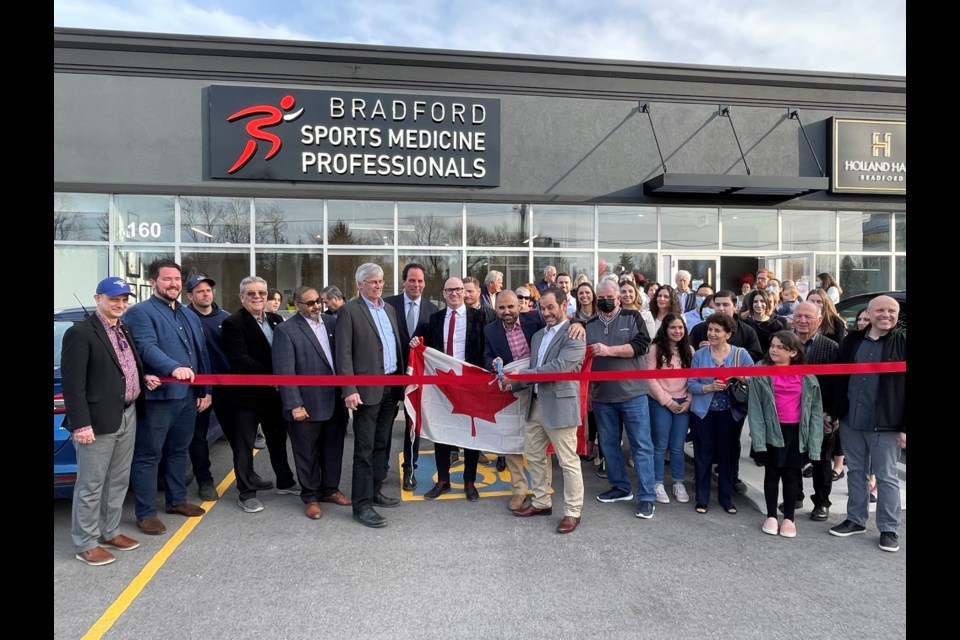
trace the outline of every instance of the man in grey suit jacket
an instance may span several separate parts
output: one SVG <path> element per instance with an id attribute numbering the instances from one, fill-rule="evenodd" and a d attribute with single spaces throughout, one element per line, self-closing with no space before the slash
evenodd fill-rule
<path id="1" fill-rule="evenodd" d="M 340 307 L 336 328 L 336 365 L 342 375 L 403 375 L 398 323 L 394 309 L 382 300 L 384 270 L 375 263 L 364 263 L 358 268 L 355 278 L 360 295 Z M 398 403 L 402 397 L 404 378 L 398 376 L 396 385 L 381 385 L 367 386 L 345 385 L 340 388 L 347 408 L 353 411 L 355 441 L 353 458 L 352 499 L 354 519 L 366 526 L 376 528 L 386 526 L 387 522 L 372 506 L 397 507 L 400 499 L 386 496 L 380 491 L 386 475 L 386 454 Z"/>
<path id="2" fill-rule="evenodd" d="M 564 478 L 564 516 L 557 528 L 557 533 L 571 533 L 580 523 L 584 492 L 580 461 L 577 451 L 577 426 L 581 424 L 580 383 L 575 381 L 539 382 L 535 386 L 525 428 L 525 452 L 533 486 L 533 499 L 529 505 L 513 511 L 514 515 L 521 517 L 553 514 L 547 469 L 550 463 L 546 452 L 547 444 L 553 444 Z M 584 339 L 571 339 L 566 330 L 565 293 L 557 288 L 549 288 L 540 297 L 540 309 L 547 326 L 535 333 L 531 343 L 531 368 L 521 371 L 522 374 L 548 374 L 580 371 L 586 350 Z M 523 388 L 530 384 L 506 381 L 504 388 Z"/>
<path id="3" fill-rule="evenodd" d="M 301 490 L 301 497 L 307 517 L 314 519 L 322 518 L 321 501 L 346 506 L 352 501 L 339 490 L 347 417 L 347 411 L 336 386 L 306 386 L 282 385 L 280 389 L 283 416 L 286 421 Z M 276 328 L 272 347 L 273 373 L 279 375 L 334 375 L 336 371 L 334 356 L 336 318 L 321 313 L 321 296 L 313 287 L 303 286 L 294 291 L 294 299 L 299 312 Z"/>

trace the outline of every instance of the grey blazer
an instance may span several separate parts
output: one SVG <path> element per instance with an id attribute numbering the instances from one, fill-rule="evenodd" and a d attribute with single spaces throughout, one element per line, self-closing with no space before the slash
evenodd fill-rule
<path id="1" fill-rule="evenodd" d="M 402 349 L 399 339 L 400 333 L 394 308 L 383 302 L 385 312 L 391 323 L 395 338 L 394 345 L 383 345 L 372 315 L 365 301 L 360 296 L 343 304 L 338 314 L 335 334 L 336 340 L 335 361 L 341 375 L 384 375 L 384 349 L 394 349 L 398 365 L 397 374 L 404 375 Z M 346 398 L 355 393 L 359 393 L 363 404 L 377 404 L 382 401 L 384 386 L 365 386 L 343 385 L 341 389 L 342 397 Z M 397 384 L 403 384 L 403 378 L 398 378 Z"/>
<path id="2" fill-rule="evenodd" d="M 539 382 L 538 387 L 538 397 L 543 424 L 545 428 L 561 428 L 577 426 L 581 423 L 580 383 L 576 381 L 559 381 L 557 382 Z M 575 372 L 580 370 L 585 356 L 586 345 L 584 339 L 574 340 L 568 336 L 566 329 L 562 329 L 551 341 L 544 356 L 542 366 L 524 370 L 520 373 L 541 374 Z M 543 328 L 533 335 L 531 342 L 531 364 L 535 364 L 547 328 Z M 529 385 L 524 383 L 519 389 Z"/>
<path id="3" fill-rule="evenodd" d="M 291 318 L 277 326 L 274 335 L 272 349 L 273 373 L 287 375 L 333 375 L 333 363 L 329 362 L 313 329 L 301 314 L 297 313 Z M 293 422 L 292 410 L 301 406 L 305 408 L 309 416 L 309 422 L 319 422 L 329 420 L 337 404 L 344 404 L 334 386 L 285 386 L 279 386 L 284 419 Z M 336 317 L 321 314 L 320 319 L 324 325 L 331 348 L 331 356 L 335 358 L 335 335 Z"/>

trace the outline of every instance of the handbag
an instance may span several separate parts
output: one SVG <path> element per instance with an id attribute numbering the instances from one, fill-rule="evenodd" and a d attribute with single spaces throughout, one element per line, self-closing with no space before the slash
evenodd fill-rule
<path id="1" fill-rule="evenodd" d="M 729 396 L 731 407 L 740 413 L 747 413 L 748 408 L 749 390 L 748 384 L 745 380 L 739 379 L 732 379 L 729 383 L 726 390 Z M 741 348 L 736 347 L 734 367 L 740 367 L 740 358 Z"/>

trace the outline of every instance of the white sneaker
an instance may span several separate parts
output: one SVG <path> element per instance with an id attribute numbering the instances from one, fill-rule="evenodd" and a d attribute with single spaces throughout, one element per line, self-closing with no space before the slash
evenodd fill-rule
<path id="1" fill-rule="evenodd" d="M 668 504 L 670 500 L 665 490 L 663 483 L 655 483 L 654 488 L 655 498 L 658 503 Z"/>
<path id="2" fill-rule="evenodd" d="M 672 491 L 674 495 L 678 502 L 685 503 L 689 502 L 689 497 L 684 485 L 681 481 L 673 484 Z"/>

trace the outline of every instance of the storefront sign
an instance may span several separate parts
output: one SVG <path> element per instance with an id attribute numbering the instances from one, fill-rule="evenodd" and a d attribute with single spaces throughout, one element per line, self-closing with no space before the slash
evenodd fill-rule
<path id="1" fill-rule="evenodd" d="M 204 90 L 206 113 L 206 179 L 388 183 L 492 187 L 499 186 L 500 162 L 500 99 L 340 91 L 211 86 Z"/>
<path id="2" fill-rule="evenodd" d="M 850 193 L 906 195 L 906 122 L 833 118 L 831 130 L 833 155 L 831 189 L 832 193 Z"/>

